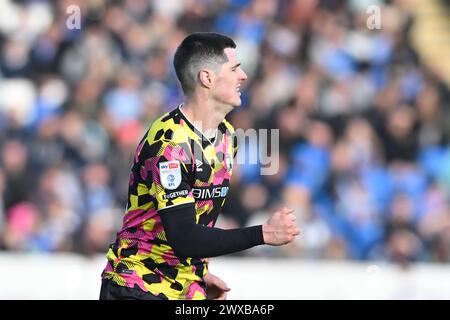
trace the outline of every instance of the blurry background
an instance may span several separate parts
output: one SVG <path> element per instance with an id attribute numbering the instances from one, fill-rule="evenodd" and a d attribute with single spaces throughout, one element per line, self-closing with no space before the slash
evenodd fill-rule
<path id="1" fill-rule="evenodd" d="M 450 5 L 449 0 L 216 0 L 70 0 L 56 1 L 34 0 L 0 0 L 0 272 L 16 273 L 0 291 L 0 299 L 97 298 L 106 249 L 121 224 L 126 204 L 129 172 L 137 143 L 153 120 L 183 101 L 172 63 L 175 48 L 188 33 L 198 31 L 217 31 L 235 39 L 243 66 L 249 76 L 242 94 L 243 106 L 228 116 L 236 128 L 280 129 L 279 166 L 277 175 L 261 176 L 259 165 L 238 165 L 219 227 L 229 228 L 262 223 L 274 209 L 286 204 L 295 209 L 302 233 L 297 242 L 282 248 L 262 246 L 212 263 L 219 276 L 221 270 L 230 287 L 239 288 L 231 298 L 385 298 L 450 298 L 450 290 L 442 279 L 450 276 Z M 273 288 L 298 281 L 298 285 L 274 292 L 239 285 L 235 270 L 240 263 L 243 270 L 273 279 L 273 268 L 264 273 L 267 261 L 278 261 L 279 280 L 274 280 Z M 81 28 L 73 28 L 73 5 L 80 9 Z M 380 28 L 373 28 L 375 8 L 379 10 Z M 367 286 L 360 287 L 362 277 L 370 282 Z M 45 282 L 44 291 L 32 287 Z M 240 152 L 248 152 L 248 148 L 241 146 Z M 397 283 L 402 289 L 390 288 Z"/>

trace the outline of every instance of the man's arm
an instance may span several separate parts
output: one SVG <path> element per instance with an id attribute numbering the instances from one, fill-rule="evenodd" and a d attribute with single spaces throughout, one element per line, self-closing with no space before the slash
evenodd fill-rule
<path id="1" fill-rule="evenodd" d="M 267 244 L 272 245 L 281 245 L 286 244 L 294 240 L 295 236 L 299 234 L 299 229 L 294 225 L 295 218 L 290 209 L 284 209 L 273 214 L 271 218 L 263 225 L 254 226 L 250 227 L 226 230 L 198 225 L 195 222 L 195 205 L 191 203 L 170 208 L 160 211 L 161 218 L 168 242 L 172 247 L 177 255 L 181 257 L 202 258 L 213 257 L 232 253 L 244 250 L 257 245 Z"/>
<path id="2" fill-rule="evenodd" d="M 196 219 L 195 205 L 193 203 L 170 208 L 160 211 L 161 218 L 168 242 L 174 250 L 175 254 L 181 257 L 201 258 L 214 257 L 244 250 L 264 243 L 262 232 L 262 226 L 256 226 L 245 228 L 226 230 L 199 225 L 195 223 Z"/>

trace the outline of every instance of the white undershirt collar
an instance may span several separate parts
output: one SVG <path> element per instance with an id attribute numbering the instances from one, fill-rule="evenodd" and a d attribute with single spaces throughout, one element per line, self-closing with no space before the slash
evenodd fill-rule
<path id="1" fill-rule="evenodd" d="M 178 107 L 178 108 L 184 117 L 197 131 L 201 133 L 202 137 L 204 137 L 212 146 L 216 142 L 218 137 L 217 138 L 218 132 L 218 128 L 216 128 L 215 133 L 214 139 L 214 143 L 197 127 L 195 126 L 185 114 L 182 110 L 183 103 L 181 103 Z"/>

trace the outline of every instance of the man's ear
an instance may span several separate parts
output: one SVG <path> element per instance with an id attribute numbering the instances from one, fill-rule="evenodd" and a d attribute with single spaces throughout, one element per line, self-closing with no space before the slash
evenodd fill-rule
<path id="1" fill-rule="evenodd" d="M 212 84 L 214 80 L 214 76 L 215 76 L 213 71 L 209 69 L 201 69 L 199 73 L 199 79 L 200 83 L 203 87 L 210 88 L 211 88 Z"/>

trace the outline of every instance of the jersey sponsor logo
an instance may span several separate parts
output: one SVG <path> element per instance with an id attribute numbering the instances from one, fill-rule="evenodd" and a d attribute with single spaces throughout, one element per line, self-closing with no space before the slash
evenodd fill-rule
<path id="1" fill-rule="evenodd" d="M 181 183 L 181 170 L 180 166 L 179 161 L 176 160 L 172 161 L 163 162 L 159 163 L 160 175 L 160 180 L 162 185 L 165 189 L 172 190 L 176 189 Z"/>
<path id="2" fill-rule="evenodd" d="M 161 197 L 165 200 L 173 199 L 179 197 L 184 197 L 188 195 L 188 190 L 180 190 L 182 191 L 177 191 L 170 193 L 165 194 Z"/>
<path id="3" fill-rule="evenodd" d="M 192 191 L 193 195 L 195 199 L 206 199 L 217 198 L 226 197 L 229 187 L 209 187 L 207 188 L 193 188 Z"/>

